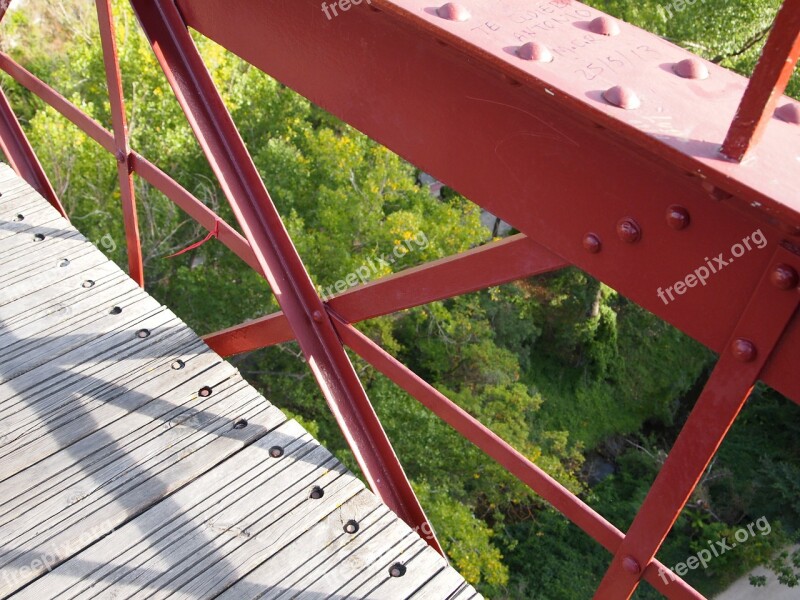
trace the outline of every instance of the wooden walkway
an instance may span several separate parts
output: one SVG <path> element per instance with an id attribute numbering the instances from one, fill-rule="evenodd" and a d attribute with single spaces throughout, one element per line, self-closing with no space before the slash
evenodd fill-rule
<path id="1" fill-rule="evenodd" d="M 474 590 L 297 423 L 289 420 L 242 379 L 238 372 L 206 347 L 186 325 L 137 286 L 5 165 L 0 164 L 0 551 L 0 596 L 38 600 L 53 599 L 350 598 L 478 598 Z"/>

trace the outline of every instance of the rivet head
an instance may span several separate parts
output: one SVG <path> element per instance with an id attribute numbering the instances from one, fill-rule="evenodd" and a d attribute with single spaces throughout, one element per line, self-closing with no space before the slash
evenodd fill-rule
<path id="1" fill-rule="evenodd" d="M 696 58 L 687 58 L 673 65 L 673 71 L 682 78 L 704 80 L 709 77 L 709 72 L 705 63 Z"/>
<path id="2" fill-rule="evenodd" d="M 618 237 L 624 242 L 629 243 L 635 243 L 640 240 L 642 235 L 640 226 L 632 218 L 626 218 L 619 221 L 616 229 Z"/>
<path id="3" fill-rule="evenodd" d="M 641 105 L 641 101 L 635 91 L 626 86 L 615 86 L 603 92 L 603 98 L 608 102 L 613 105 L 626 110 L 633 110 L 638 109 Z"/>
<path id="4" fill-rule="evenodd" d="M 150 333 L 151 332 L 147 329 L 141 329 L 136 332 L 136 337 L 142 339 L 149 337 Z"/>
<path id="5" fill-rule="evenodd" d="M 401 563 L 395 563 L 390 567 L 389 572 L 390 576 L 394 578 L 401 577 L 405 574 L 407 569 L 406 566 Z"/>
<path id="6" fill-rule="evenodd" d="M 549 49 L 543 44 L 539 42 L 532 41 L 524 44 L 517 49 L 517 56 L 525 60 L 548 63 L 553 61 L 553 56 Z"/>
<path id="7" fill-rule="evenodd" d="M 731 349 L 734 357 L 741 362 L 751 362 L 756 358 L 757 352 L 755 345 L 748 340 L 740 338 L 735 340 L 732 344 Z"/>
<path id="8" fill-rule="evenodd" d="M 359 529 L 359 524 L 354 520 L 350 520 L 344 525 L 343 529 L 346 533 L 351 534 L 355 534 Z"/>
<path id="9" fill-rule="evenodd" d="M 469 20 L 472 17 L 467 8 L 459 4 L 452 2 L 448 2 L 437 9 L 438 16 L 449 20 L 461 22 Z"/>
<path id="10" fill-rule="evenodd" d="M 667 210 L 666 216 L 667 224 L 672 228 L 676 230 L 682 230 L 688 227 L 690 223 L 690 216 L 687 209 L 678 205 L 672 205 Z"/>
<path id="11" fill-rule="evenodd" d="M 198 391 L 198 395 L 202 397 L 209 397 L 212 393 L 212 388 L 208 386 L 204 386 Z"/>
<path id="12" fill-rule="evenodd" d="M 618 22 L 614 19 L 605 15 L 597 18 L 590 22 L 589 27 L 591 32 L 598 34 L 608 36 L 616 36 L 620 34 L 620 28 Z"/>
<path id="13" fill-rule="evenodd" d="M 283 447 L 279 446 L 273 446 L 269 449 L 269 453 L 272 458 L 277 458 L 281 457 L 284 453 Z"/>
<path id="14" fill-rule="evenodd" d="M 790 290 L 796 288 L 800 279 L 799 279 L 797 270 L 791 266 L 786 264 L 778 264 L 773 270 L 770 276 L 770 280 L 774 286 L 782 290 Z"/>
<path id="15" fill-rule="evenodd" d="M 631 556 L 627 556 L 622 560 L 622 565 L 625 570 L 630 573 L 636 575 L 640 574 L 641 568 L 637 560 Z"/>
<path id="16" fill-rule="evenodd" d="M 775 114 L 776 117 L 781 120 L 791 124 L 800 125 L 800 104 L 794 103 L 786 104 L 776 109 Z"/>
<path id="17" fill-rule="evenodd" d="M 310 500 L 311 499 L 321 499 L 324 495 L 324 489 L 319 486 L 314 486 L 311 491 L 309 495 Z"/>
<path id="18" fill-rule="evenodd" d="M 600 239 L 595 233 L 589 233 L 584 236 L 582 244 L 585 250 L 591 253 L 595 254 L 600 252 L 602 248 L 602 243 Z"/>
<path id="19" fill-rule="evenodd" d="M 118 163 L 125 163 L 127 159 L 127 156 L 125 152 L 121 150 L 118 150 L 115 154 L 116 159 Z"/>
<path id="20" fill-rule="evenodd" d="M 323 318 L 322 312 L 318 310 L 314 310 L 312 314 L 312 319 L 316 322 L 322 322 Z"/>

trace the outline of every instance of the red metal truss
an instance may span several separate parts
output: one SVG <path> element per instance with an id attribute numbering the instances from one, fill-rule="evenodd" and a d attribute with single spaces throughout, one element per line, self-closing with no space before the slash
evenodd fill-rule
<path id="1" fill-rule="evenodd" d="M 113 134 L 1 52 L 0 68 L 63 114 L 117 158 L 132 277 L 143 283 L 132 178 L 134 171 L 174 201 L 267 279 L 283 311 L 206 337 L 207 342 L 225 356 L 296 338 L 370 484 L 388 505 L 418 531 L 432 531 L 343 347 L 343 342 L 537 492 L 615 556 L 596 594 L 597 599 L 629 598 L 642 578 L 671 599 L 703 597 L 656 560 L 655 555 L 758 378 L 800 403 L 797 354 L 800 349 L 798 275 L 800 271 L 799 104 L 779 96 L 797 59 L 800 1 L 786 0 L 751 83 L 666 42 L 572 0 L 476 0 L 440 5 L 411 0 L 337 1 L 338 11 L 317 0 L 131 0 L 144 31 L 244 231 L 244 237 L 148 160 L 130 150 L 109 1 L 96 0 L 112 114 Z M 628 533 L 621 532 L 517 451 L 354 328 L 354 322 L 563 267 L 573 263 L 718 352 L 720 360 Z M 322 303 L 185 27 L 195 28 L 423 168 L 519 229 L 520 235 L 360 286 Z M 47 195 L 47 180 L 5 98 L 0 95 L 0 143 L 16 169 Z M 433 535 L 426 540 L 441 551 Z"/>
<path id="2" fill-rule="evenodd" d="M 557 0 L 532 4 L 525 0 L 471 0 L 462 4 L 471 16 L 463 22 L 438 16 L 437 6 L 413 0 L 371 0 L 327 20 L 316 0 L 250 2 L 245 0 L 196 0 L 177 2 L 188 24 L 388 147 L 506 221 L 538 243 L 607 284 L 717 352 L 724 348 L 758 281 L 768 267 L 769 251 L 748 252 L 701 286 L 665 302 L 657 294 L 708 263 L 758 230 L 772 249 L 786 239 L 800 245 L 800 196 L 796 192 L 800 163 L 788 148 L 797 148 L 798 126 L 773 118 L 760 143 L 741 165 L 724 157 L 719 151 L 748 80 L 713 64 L 706 63 L 669 42 L 573 1 Z M 761 378 L 786 396 L 800 402 L 800 383 L 789 347 L 800 353 L 800 325 L 792 325 Z M 642 105 L 627 111 L 604 99 L 603 93 L 620 86 L 636 93 Z M 554 58 L 550 63 L 522 60 L 516 52 L 530 41 L 547 47 Z M 705 68 L 710 76 L 691 80 L 677 74 L 702 73 Z M 597 33 L 605 22 L 617 36 Z M 699 61 L 697 69 L 682 70 L 687 61 Z M 798 106 L 795 101 L 782 97 L 779 106 Z"/>
<path id="3" fill-rule="evenodd" d="M 509 238 L 397 273 L 354 288 L 330 299 L 329 306 L 336 313 L 347 316 L 350 322 L 357 322 L 407 309 L 424 304 L 547 272 L 567 266 L 565 262 L 523 235 L 519 234 Z M 222 356 L 237 354 L 292 340 L 295 336 L 284 314 L 279 312 L 203 337 L 207 344 Z"/>
<path id="4" fill-rule="evenodd" d="M 212 168 L 289 323 L 292 327 L 307 361 L 370 486 L 392 510 L 418 531 L 426 532 L 425 540 L 443 555 L 438 541 L 327 314 L 324 307 L 245 146 L 188 32 L 175 4 L 169 0 L 132 0 L 132 5 L 174 92 Z"/>
<path id="5" fill-rule="evenodd" d="M 116 36 L 110 0 L 96 0 L 96 4 L 110 104 L 116 151 L 117 166 L 126 238 L 126 244 L 130 277 L 144 288 L 144 277 L 141 247 L 137 214 L 126 117 L 116 42 Z"/>
<path id="6" fill-rule="evenodd" d="M 778 14 L 773 29 L 726 138 L 722 150 L 725 155 L 738 160 L 742 160 L 751 147 L 758 142 L 775 111 L 776 107 L 800 56 L 800 0 L 786 0 Z M 800 120 L 800 112 L 792 115 L 795 121 Z"/>

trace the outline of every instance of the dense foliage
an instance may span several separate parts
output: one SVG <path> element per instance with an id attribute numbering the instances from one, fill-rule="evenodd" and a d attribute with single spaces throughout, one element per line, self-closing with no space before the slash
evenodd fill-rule
<path id="1" fill-rule="evenodd" d="M 363 324 L 364 331 L 619 526 L 627 528 L 685 418 L 714 358 L 707 350 L 579 270 L 571 269 L 411 310 Z M 418 172 L 395 155 L 205 39 L 196 39 L 315 283 L 323 289 L 401 246 L 410 251 L 371 272 L 373 278 L 491 241 L 477 207 L 449 189 L 437 198 L 418 182 Z M 566 599 L 589 597 L 610 560 L 604 550 L 386 379 L 356 360 L 358 371 L 454 565 L 488 596 Z M 668 566 L 683 560 L 708 541 L 731 535 L 740 524 L 767 516 L 773 530 L 688 577 L 701 590 L 710 594 L 757 564 L 769 562 L 800 526 L 800 443 L 796 407 L 769 391 L 758 389 L 659 555 Z M 163 257 L 199 238 L 204 233 L 175 206 L 140 180 L 137 186 L 148 290 L 201 333 L 273 312 L 277 306 L 266 284 L 220 244 L 212 242 L 174 260 Z M 118 2 L 116 17 L 133 147 L 159 165 L 231 223 L 232 214 L 127 6 Z M 47 107 L 3 79 L 29 135 L 76 225 L 92 240 L 114 240 L 100 246 L 122 266 L 126 260 L 114 160 Z M 7 17 L 3 47 L 105 125 L 110 123 L 102 59 L 90 2 L 31 0 Z M 655 1 L 598 0 L 591 3 L 731 68 L 746 72 L 751 70 L 778 1 L 706 0 L 677 12 Z M 293 415 L 352 468 L 357 468 L 295 344 L 287 344 L 234 359 L 245 376 L 277 405 Z M 789 584 L 797 580 L 787 555 L 775 564 Z M 603 467 L 613 475 L 594 478 L 592 472 Z M 643 585 L 637 598 L 657 597 Z M 800 92 L 797 76 L 789 90 Z"/>

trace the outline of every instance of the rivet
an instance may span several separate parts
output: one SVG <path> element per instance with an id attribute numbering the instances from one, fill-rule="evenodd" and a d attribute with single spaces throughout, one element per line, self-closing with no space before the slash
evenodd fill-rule
<path id="1" fill-rule="evenodd" d="M 609 36 L 616 36 L 620 34 L 620 30 L 618 22 L 614 19 L 605 15 L 600 17 L 599 17 L 590 22 L 589 27 L 593 33 Z"/>
<path id="2" fill-rule="evenodd" d="M 641 229 L 637 222 L 630 218 L 624 218 L 618 222 L 616 229 L 618 237 L 624 242 L 629 243 L 637 243 L 641 238 Z"/>
<path id="3" fill-rule="evenodd" d="M 180 370 L 184 368 L 186 363 L 182 360 L 178 359 L 171 363 L 171 368 L 174 370 Z"/>
<path id="4" fill-rule="evenodd" d="M 407 570 L 406 566 L 401 563 L 395 563 L 390 567 L 389 572 L 390 576 L 394 578 L 401 577 L 405 574 Z"/>
<path id="5" fill-rule="evenodd" d="M 682 78 L 704 80 L 709 77 L 709 72 L 705 63 L 696 58 L 687 58 L 673 65 L 673 71 Z"/>
<path id="6" fill-rule="evenodd" d="M 34 241 L 43 241 L 45 238 L 44 234 L 38 233 L 34 235 Z"/>
<path id="7" fill-rule="evenodd" d="M 468 20 L 472 17 L 467 8 L 459 4 L 452 2 L 448 2 L 437 9 L 438 16 L 449 20 L 463 22 Z"/>
<path id="8" fill-rule="evenodd" d="M 319 486 L 314 486 L 311 491 L 309 495 L 310 500 L 311 499 L 321 499 L 324 495 L 324 489 Z"/>
<path id="9" fill-rule="evenodd" d="M 143 339 L 149 337 L 150 333 L 151 332 L 147 329 L 141 329 L 137 331 L 136 336 L 141 339 Z"/>
<path id="10" fill-rule="evenodd" d="M 678 205 L 672 205 L 667 210 L 666 219 L 669 226 L 676 230 L 682 230 L 688 227 L 690 223 L 690 216 L 687 209 Z"/>
<path id="11" fill-rule="evenodd" d="M 312 319 L 316 322 L 322 322 L 323 318 L 323 317 L 322 313 L 318 310 L 314 310 L 312 314 Z"/>
<path id="12" fill-rule="evenodd" d="M 798 285 L 799 280 L 797 270 L 791 266 L 786 264 L 778 264 L 773 270 L 770 276 L 770 279 L 773 285 L 782 290 L 790 290 L 796 288 Z"/>
<path id="13" fill-rule="evenodd" d="M 602 243 L 600 239 L 595 233 L 589 233 L 584 236 L 583 241 L 583 245 L 584 249 L 591 253 L 595 254 L 600 252 L 602 248 Z"/>
<path id="14" fill-rule="evenodd" d="M 553 56 L 549 49 L 543 44 L 539 42 L 531 41 L 533 42 L 528 42 L 518 48 L 516 52 L 518 57 L 529 61 L 544 62 L 548 63 L 553 61 Z"/>
<path id="15" fill-rule="evenodd" d="M 748 340 L 740 338 L 735 340 L 732 344 L 731 349 L 734 357 L 741 362 L 751 362 L 756 358 L 757 352 L 756 348 L 753 343 Z"/>
<path id="16" fill-rule="evenodd" d="M 343 529 L 346 533 L 351 534 L 355 534 L 359 529 L 359 524 L 354 520 L 350 520 L 344 525 Z"/>
<path id="17" fill-rule="evenodd" d="M 198 391 L 198 395 L 202 397 L 207 397 L 211 395 L 212 393 L 212 388 L 208 386 L 204 386 Z"/>
<path id="18" fill-rule="evenodd" d="M 640 574 L 641 568 L 637 560 L 631 556 L 627 556 L 623 559 L 622 564 L 623 568 L 630 573 L 636 575 Z"/>
<path id="19" fill-rule="evenodd" d="M 122 312 L 122 308 L 118 306 L 114 306 L 114 307 L 110 309 L 109 314 L 113 315 L 117 315 L 121 313 Z"/>
<path id="20" fill-rule="evenodd" d="M 87 289 L 93 287 L 95 284 L 96 283 L 92 280 L 86 280 L 82 283 L 82 287 Z"/>
<path id="21" fill-rule="evenodd" d="M 118 163 L 122 163 L 126 162 L 127 158 L 127 154 L 123 151 L 122 150 L 118 150 L 115 155 L 116 159 Z"/>
<path id="22" fill-rule="evenodd" d="M 637 109 L 641 106 L 641 102 L 635 91 L 626 86 L 615 86 L 603 92 L 603 98 L 608 102 L 613 105 L 626 110 L 633 110 Z"/>
<path id="23" fill-rule="evenodd" d="M 775 116 L 781 120 L 791 124 L 800 125 L 800 104 L 794 103 L 786 104 L 776 109 Z"/>
<path id="24" fill-rule="evenodd" d="M 240 418 L 235 421 L 233 425 L 233 428 L 238 430 L 246 428 L 248 426 L 248 422 L 245 418 Z"/>
<path id="25" fill-rule="evenodd" d="M 277 458 L 281 457 L 284 453 L 283 447 L 279 446 L 274 446 L 269 449 L 269 453 L 272 458 Z"/>

